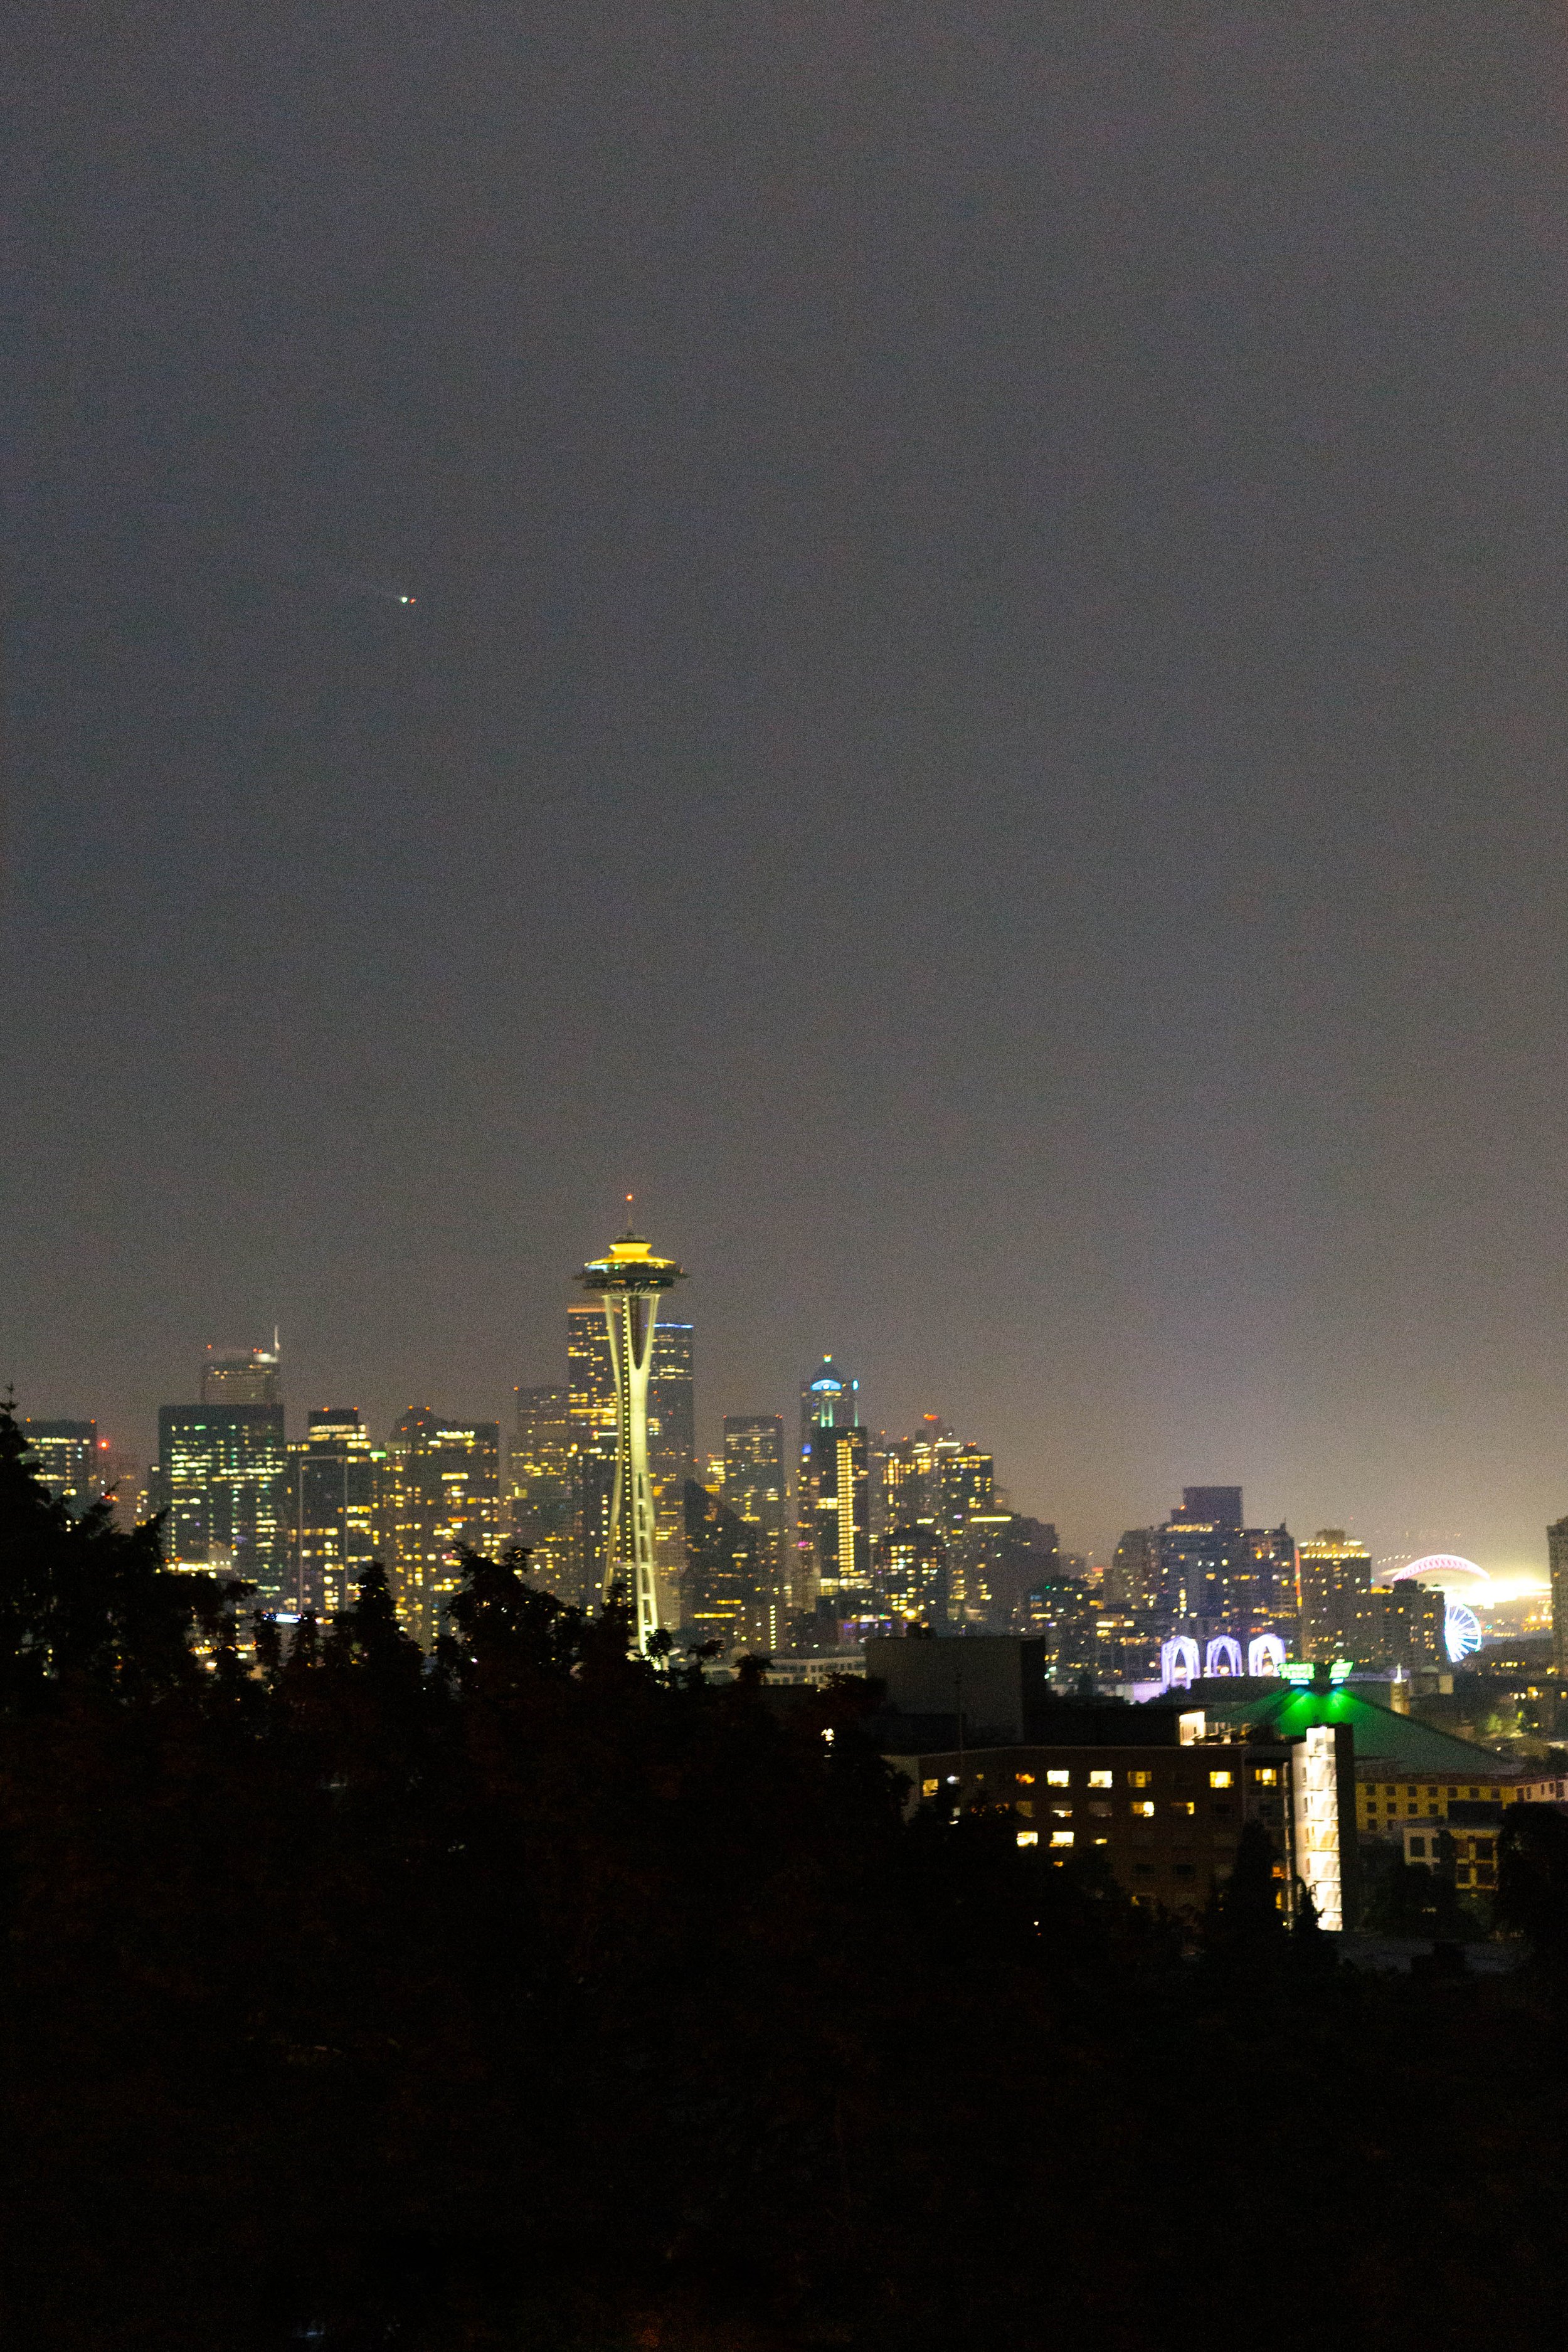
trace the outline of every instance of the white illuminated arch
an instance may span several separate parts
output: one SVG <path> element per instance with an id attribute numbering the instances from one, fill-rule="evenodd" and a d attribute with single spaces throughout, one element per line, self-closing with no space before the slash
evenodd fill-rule
<path id="1" fill-rule="evenodd" d="M 1456 1579 L 1463 1580 L 1470 1590 L 1483 1592 L 1491 1581 L 1489 1572 L 1477 1564 L 1458 1555 L 1436 1553 L 1409 1562 L 1391 1571 L 1386 1580 L 1389 1584 L 1407 1580 L 1444 1588 Z"/>
<path id="2" fill-rule="evenodd" d="M 1250 1642 L 1247 1655 L 1247 1672 L 1253 1677 L 1277 1676 L 1282 1673 L 1286 1656 L 1284 1645 L 1278 1634 L 1267 1633 L 1256 1637 Z"/>
<path id="3" fill-rule="evenodd" d="M 1196 1642 L 1188 1635 L 1178 1635 L 1167 1640 L 1162 1646 L 1161 1656 L 1162 1675 L 1164 1687 L 1189 1687 L 1200 1673 L 1200 1656 Z"/>
<path id="4" fill-rule="evenodd" d="M 1205 1678 L 1231 1676 L 1240 1676 L 1243 1671 L 1243 1660 L 1239 1643 L 1232 1636 L 1226 1634 L 1210 1639 L 1206 1648 L 1205 1668 Z"/>

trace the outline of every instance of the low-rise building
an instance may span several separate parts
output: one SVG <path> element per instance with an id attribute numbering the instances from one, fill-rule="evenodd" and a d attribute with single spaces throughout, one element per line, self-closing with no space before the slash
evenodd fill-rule
<path id="1" fill-rule="evenodd" d="M 1340 1927 L 1354 1900 L 1353 1818 L 1343 1799 L 1351 1782 L 1349 1737 L 1320 1726 L 1304 1738 L 1276 1742 L 1229 1736 L 1206 1723 L 1202 1712 L 1154 1706 L 1062 1708 L 1056 1737 L 973 1748 L 952 1740 L 900 1747 L 900 1717 L 884 1719 L 883 1751 L 909 1780 L 910 1806 L 924 1801 L 1005 1806 L 1015 1819 L 1017 1843 L 1058 1862 L 1100 1853 L 1118 1883 L 1137 1902 L 1195 1913 L 1229 1877 L 1243 1825 L 1260 1822 L 1274 1844 L 1279 1907 L 1293 1913 L 1300 1884 L 1308 1886 L 1325 1927 Z M 937 1727 L 910 1717 L 917 1739 Z"/>

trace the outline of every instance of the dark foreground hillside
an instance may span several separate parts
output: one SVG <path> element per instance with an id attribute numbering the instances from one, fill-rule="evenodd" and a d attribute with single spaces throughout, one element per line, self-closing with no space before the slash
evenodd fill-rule
<path id="1" fill-rule="evenodd" d="M 1554 1818 L 1514 1837 L 1508 1898 L 1542 1955 L 1513 1979 L 1371 1979 L 1338 1968 L 1317 1936 L 1287 1937 L 1243 1872 L 1196 1954 L 1095 1881 L 1019 1853 L 1005 1818 L 902 1819 L 898 1792 L 856 1726 L 852 1691 L 782 1717 L 758 1691 L 628 1662 L 618 1622 L 586 1622 L 526 1586 L 516 1562 L 471 1562 L 452 1638 L 429 1664 L 398 1632 L 379 1578 L 346 1617 L 256 1678 L 239 1669 L 231 1605 L 214 1585 L 162 1570 L 154 1536 L 70 1524 L 31 1481 L 10 1416 L 0 1417 L 0 2316 L 5 2343 L 32 2347 L 1142 2347 L 1181 2335 L 1317 2346 L 1350 2326 L 1387 2346 L 1556 2338 L 1565 2262 L 1563 1865 Z"/>

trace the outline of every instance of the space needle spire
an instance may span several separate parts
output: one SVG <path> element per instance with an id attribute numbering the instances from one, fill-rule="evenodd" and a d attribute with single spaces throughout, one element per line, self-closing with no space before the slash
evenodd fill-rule
<path id="1" fill-rule="evenodd" d="M 635 1648 L 644 1654 L 658 1624 L 654 1509 L 647 1460 L 647 1395 L 653 1337 L 659 1297 L 685 1276 L 674 1260 L 654 1256 L 647 1241 L 630 1227 L 631 1195 L 627 1194 L 628 1225 L 605 1257 L 585 1264 L 577 1278 L 587 1292 L 599 1295 L 605 1307 L 616 1391 L 617 1441 L 606 1587 L 624 1583 L 631 1613 Z"/>

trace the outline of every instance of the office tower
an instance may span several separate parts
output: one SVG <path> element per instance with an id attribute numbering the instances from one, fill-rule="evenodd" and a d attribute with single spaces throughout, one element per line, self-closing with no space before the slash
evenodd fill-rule
<path id="1" fill-rule="evenodd" d="M 257 1587 L 250 1607 L 275 1610 L 282 1599 L 287 1570 L 284 1517 L 287 1496 L 287 1459 L 282 1403 L 163 1405 L 159 1412 L 159 1456 L 153 1496 L 154 1507 L 165 1510 L 164 1548 L 169 1565 L 242 1579 Z"/>
<path id="2" fill-rule="evenodd" d="M 271 1349 L 208 1347 L 201 1369 L 201 1402 L 207 1404 L 270 1405 L 281 1403 L 279 1351 L 276 1335 Z"/>
<path id="3" fill-rule="evenodd" d="M 395 1494 L 396 1536 L 393 1586 L 397 1610 L 408 1630 L 428 1647 L 444 1630 L 445 1603 L 461 1581 L 459 1554 L 466 1549 L 494 1556 L 500 1532 L 500 1425 L 494 1423 L 464 1423 L 420 1406 L 410 1410 L 398 1423 L 387 1450 L 398 1461 Z"/>
<path id="4" fill-rule="evenodd" d="M 817 1598 L 819 1549 L 818 1513 L 819 1496 L 814 1484 L 814 1438 L 820 1430 L 859 1425 L 858 1381 L 839 1371 L 831 1356 L 824 1356 L 820 1370 L 802 1386 L 800 1444 L 797 1482 L 795 1553 L 790 1581 L 792 1608 L 801 1613 L 815 1608 Z"/>
<path id="5" fill-rule="evenodd" d="M 910 1523 L 887 1529 L 880 1545 L 880 1565 L 877 1580 L 879 1595 L 896 1624 L 925 1625 L 935 1633 L 945 1629 L 949 1619 L 946 1541 L 936 1527 Z"/>
<path id="6" fill-rule="evenodd" d="M 28 1419 L 22 1422 L 23 1433 L 35 1464 L 37 1476 L 55 1498 L 64 1503 L 72 1517 L 79 1517 L 101 1496 L 102 1485 L 97 1423 L 92 1421 Z"/>
<path id="7" fill-rule="evenodd" d="M 653 1501 L 660 1622 L 679 1623 L 686 1559 L 685 1485 L 696 1475 L 693 1328 L 690 1323 L 668 1320 L 660 1317 L 653 1328 L 647 1397 L 648 1473 Z"/>
<path id="8" fill-rule="evenodd" d="M 946 1528 L 955 1532 L 963 1529 L 973 1517 L 993 1512 L 994 1497 L 994 1468 L 993 1457 L 970 1445 L 950 1438 L 939 1441 L 933 1450 L 933 1465 L 937 1485 L 936 1513 Z"/>
<path id="9" fill-rule="evenodd" d="M 1110 1605 L 1137 1612 L 1152 1612 L 1159 1607 L 1161 1590 L 1160 1548 L 1157 1529 L 1141 1528 L 1126 1530 L 1116 1548 L 1106 1598 Z"/>
<path id="10" fill-rule="evenodd" d="M 1568 1677 L 1568 1517 L 1549 1526 L 1547 1529 L 1554 1666 L 1559 1676 Z"/>
<path id="11" fill-rule="evenodd" d="M 685 1570 L 680 1622 L 693 1642 L 718 1638 L 727 1650 L 754 1646 L 765 1640 L 760 1530 L 693 1479 L 687 1480 L 683 1488 Z"/>
<path id="12" fill-rule="evenodd" d="M 1226 1598 L 1226 1631 L 1250 1638 L 1267 1633 L 1278 1633 L 1289 1650 L 1299 1643 L 1300 1608 L 1297 1546 L 1283 1524 L 1275 1528 L 1243 1528 L 1238 1557 L 1229 1570 Z"/>
<path id="13" fill-rule="evenodd" d="M 614 1365 L 605 1310 L 597 1300 L 583 1300 L 568 1307 L 568 1398 L 574 1467 L 574 1519 L 576 1550 L 576 1601 L 584 1607 L 595 1607 L 601 1601 L 608 1579 L 617 1438 L 617 1422 Z"/>
<path id="14" fill-rule="evenodd" d="M 1347 1654 L 1358 1664 L 1375 1668 L 1395 1669 L 1407 1675 L 1426 1668 L 1443 1668 L 1447 1663 L 1445 1637 L 1446 1595 L 1414 1583 L 1402 1582 L 1393 1587 L 1370 1585 L 1356 1605 Z"/>
<path id="15" fill-rule="evenodd" d="M 656 1520 L 648 1457 L 648 1391 L 659 1298 L 685 1276 L 675 1261 L 654 1257 L 646 1240 L 628 1228 L 614 1244 L 606 1257 L 585 1265 L 577 1279 L 602 1301 L 610 1346 L 616 1400 L 615 1473 L 606 1538 L 607 1585 L 625 1588 L 630 1610 L 635 1647 L 643 1652 L 660 1623 Z"/>
<path id="16" fill-rule="evenodd" d="M 149 1507 L 140 1463 L 129 1454 L 113 1449 L 104 1452 L 102 1440 L 100 1444 L 104 1497 L 109 1501 L 114 1527 L 122 1533 L 131 1533 L 146 1515 Z"/>
<path id="17" fill-rule="evenodd" d="M 926 1414 L 910 1437 L 882 1442 L 878 1452 L 880 1493 L 879 1509 L 875 1515 L 883 1528 L 936 1522 L 937 1500 L 934 1473 L 938 1446 L 952 1439 L 952 1432 L 936 1414 Z"/>
<path id="18" fill-rule="evenodd" d="M 972 1512 L 947 1534 L 949 1616 L 955 1628 L 1012 1633 L 1027 1593 L 1037 1585 L 1060 1573 L 1062 1565 L 1055 1526 L 1000 1508 Z"/>
<path id="19" fill-rule="evenodd" d="M 1371 1581 L 1371 1555 L 1364 1545 L 1348 1540 L 1344 1529 L 1327 1528 L 1298 1548 L 1301 1655 L 1311 1660 L 1355 1656 L 1355 1634 L 1366 1625 L 1366 1608 Z"/>
<path id="20" fill-rule="evenodd" d="M 731 1415 L 723 1421 L 722 1497 L 729 1509 L 757 1531 L 760 1603 L 765 1622 L 760 1626 L 758 1640 L 771 1651 L 784 1646 L 788 1603 L 789 1522 L 784 1423 L 779 1415 Z"/>
<path id="21" fill-rule="evenodd" d="M 336 1408 L 310 1412 L 306 1437 L 289 1445 L 287 1526 L 289 1568 L 287 1596 L 293 1609 L 328 1618 L 353 1604 L 361 1580 L 377 1553 L 380 1475 L 388 1458 L 363 1426 L 357 1409 Z"/>
<path id="22" fill-rule="evenodd" d="M 806 1473 L 814 1507 L 816 1597 L 835 1617 L 862 1614 L 872 1599 L 868 1481 L 868 1444 L 867 1430 L 858 1425 L 819 1424 L 813 1429 L 807 1448 Z"/>
<path id="23" fill-rule="evenodd" d="M 561 1597 L 575 1601 L 580 1594 L 575 1522 L 575 1470 L 569 1386 L 517 1387 L 515 1427 L 509 1455 L 508 1494 L 512 1530 L 518 1542 L 530 1549 L 529 1578 Z"/>

